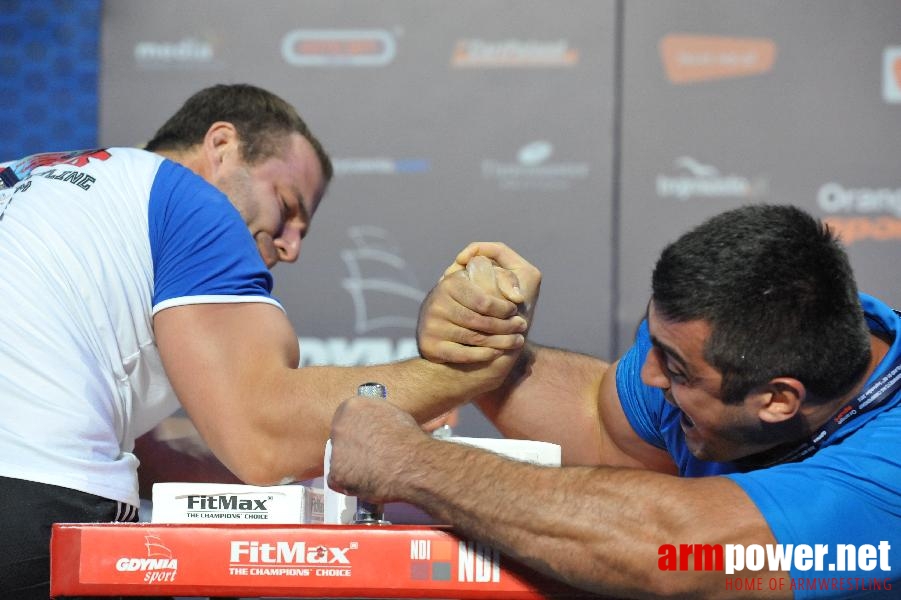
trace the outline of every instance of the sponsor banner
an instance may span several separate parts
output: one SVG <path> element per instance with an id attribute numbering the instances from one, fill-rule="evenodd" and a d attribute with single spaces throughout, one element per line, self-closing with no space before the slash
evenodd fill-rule
<path id="1" fill-rule="evenodd" d="M 393 339 L 389 337 L 358 337 L 354 338 L 332 337 L 327 338 L 299 337 L 299 343 L 301 355 L 300 366 L 350 366 L 384 364 L 408 359 L 419 356 L 416 339 L 412 337 Z"/>
<path id="2" fill-rule="evenodd" d="M 579 61 L 579 51 L 571 46 L 567 39 L 548 40 L 530 40 L 508 39 L 497 41 L 478 39 L 461 39 L 456 42 L 451 57 L 451 66 L 455 68 L 518 68 L 575 67 Z"/>
<path id="3" fill-rule="evenodd" d="M 882 92 L 883 98 L 886 103 L 901 103 L 901 46 L 885 47 L 883 54 L 883 63 Z"/>
<path id="4" fill-rule="evenodd" d="M 816 198 L 817 206 L 825 213 L 824 220 L 840 237 L 844 244 L 848 246 L 861 241 L 884 241 L 901 239 L 901 187 L 882 187 L 852 186 L 833 181 L 820 185 Z"/>
<path id="5" fill-rule="evenodd" d="M 822 219 L 832 230 L 836 232 L 845 246 L 850 246 L 858 242 L 864 241 L 885 242 L 895 240 L 901 240 L 901 218 L 884 216 L 876 217 L 845 217 L 829 216 Z"/>
<path id="6" fill-rule="evenodd" d="M 332 336 L 324 338 L 301 336 L 298 341 L 301 355 L 300 366 L 323 365 L 353 366 L 389 363 L 419 356 L 415 338 L 407 336 L 399 338 L 383 333 L 387 331 L 415 332 L 420 305 L 427 292 L 417 282 L 410 265 L 394 236 L 384 228 L 373 225 L 356 225 L 348 228 L 347 234 L 351 242 L 337 251 L 346 269 L 346 275 L 339 284 L 350 295 L 353 305 L 353 337 Z M 341 328 L 347 329 L 347 322 Z"/>
<path id="7" fill-rule="evenodd" d="M 456 537 L 442 527 L 382 526 L 265 526 L 113 524 L 55 524 L 51 545 L 51 596 L 87 595 L 272 596 L 283 594 L 340 597 L 426 597 L 536 599 L 550 597 L 589 597 L 585 594 L 523 569 L 489 546 Z"/>
<path id="8" fill-rule="evenodd" d="M 846 186 L 836 182 L 828 182 L 820 187 L 817 194 L 817 205 L 828 214 L 883 214 L 887 213 L 896 217 L 901 217 L 901 186 L 896 188 L 886 187 L 856 187 Z"/>
<path id="9" fill-rule="evenodd" d="M 391 32 L 381 29 L 296 29 L 285 34 L 281 42 L 281 54 L 286 64 L 296 67 L 382 67 L 392 63 L 397 53 L 396 38 Z"/>
<path id="10" fill-rule="evenodd" d="M 211 41 L 197 37 L 191 36 L 175 41 L 151 40 L 141 40 L 134 44 L 133 55 L 136 68 L 143 70 L 168 70 L 191 69 L 219 70 L 225 68 L 225 63 L 216 57 L 216 49 Z"/>
<path id="11" fill-rule="evenodd" d="M 430 160 L 422 158 L 408 158 L 398 159 L 386 157 L 350 157 L 346 158 L 334 158 L 332 161 L 335 177 L 343 177 L 357 175 L 395 175 L 428 173 L 431 169 Z"/>
<path id="12" fill-rule="evenodd" d="M 536 140 L 518 148 L 515 161 L 503 161 L 490 158 L 483 159 L 481 166 L 483 179 L 496 182 L 498 189 L 506 191 L 559 191 L 568 190 L 577 182 L 587 179 L 590 171 L 589 163 L 582 161 L 555 161 L 551 159 L 556 149 L 551 142 L 544 140 Z"/>
<path id="13" fill-rule="evenodd" d="M 752 199 L 765 196 L 768 190 L 768 182 L 766 178 L 759 176 L 752 178 L 743 175 L 731 174 L 723 174 L 714 166 L 703 164 L 690 156 L 681 156 L 674 161 L 675 175 L 658 174 L 656 180 L 656 190 L 658 197 L 685 200 L 696 198 L 737 198 Z"/>
<path id="14" fill-rule="evenodd" d="M 691 35 L 672 34 L 664 36 L 659 43 L 659 50 L 667 78 L 671 83 L 678 84 L 696 83 L 714 80 L 743 77 L 762 74 L 771 70 L 776 57 L 776 45 L 773 40 L 762 38 L 737 38 L 706 35 Z"/>
<path id="15" fill-rule="evenodd" d="M 256 486 L 236 484 L 179 482 L 158 482 L 152 486 L 152 523 L 262 523 L 285 524 L 319 523 L 323 522 L 323 490 L 297 484 L 274 486 Z"/>

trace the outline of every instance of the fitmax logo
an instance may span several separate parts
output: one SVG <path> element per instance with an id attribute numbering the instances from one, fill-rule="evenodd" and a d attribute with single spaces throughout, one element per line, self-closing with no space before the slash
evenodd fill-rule
<path id="1" fill-rule="evenodd" d="M 349 565 L 350 561 L 347 555 L 348 551 L 358 546 L 354 541 L 347 547 L 307 546 L 305 542 L 292 542 L 261 543 L 257 541 L 231 541 L 230 562 L 235 563 L 266 564 L 302 564 L 306 565 L 331 564 Z"/>
<path id="2" fill-rule="evenodd" d="M 205 495 L 189 495 L 187 498 L 187 508 L 190 510 L 232 510 L 255 511 L 264 511 L 268 510 L 266 504 L 271 498 L 260 499 L 244 498 L 240 498 L 236 495 L 221 495 L 217 496 Z"/>

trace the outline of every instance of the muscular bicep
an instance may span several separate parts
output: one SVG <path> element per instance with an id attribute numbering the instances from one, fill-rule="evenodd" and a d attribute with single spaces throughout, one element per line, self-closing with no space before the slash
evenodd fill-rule
<path id="1" fill-rule="evenodd" d="M 196 304 L 173 307 L 160 311 L 153 319 L 158 348 L 169 379 L 181 403 L 208 445 L 226 465 L 231 466 L 233 455 L 241 452 L 242 443 L 254 443 L 254 437 L 246 434 L 266 404 L 263 400 L 281 396 L 275 388 L 285 383 L 284 371 L 297 366 L 299 351 L 293 329 L 283 312 L 275 305 L 252 302 L 221 304 Z"/>
<path id="2" fill-rule="evenodd" d="M 475 402 L 505 437 L 546 441 L 561 445 L 563 465 L 599 465 L 598 419 L 596 398 L 600 381 L 609 364 L 596 358 L 572 352 L 530 344 L 523 354 L 514 371 L 500 389 L 477 398 Z"/>
<path id="3" fill-rule="evenodd" d="M 601 381 L 597 400 L 600 425 L 600 448 L 601 464 L 609 466 L 642 468 L 669 474 L 677 474 L 677 468 L 669 453 L 650 444 L 641 438 L 635 431 L 624 413 L 616 387 L 616 372 L 618 363 L 614 363 L 606 371 Z"/>

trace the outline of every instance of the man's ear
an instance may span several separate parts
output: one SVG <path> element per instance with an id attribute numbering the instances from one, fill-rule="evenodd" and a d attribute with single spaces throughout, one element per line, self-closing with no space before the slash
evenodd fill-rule
<path id="1" fill-rule="evenodd" d="M 780 377 L 773 379 L 760 390 L 756 395 L 758 410 L 758 415 L 761 421 L 772 424 L 776 424 L 790 420 L 800 412 L 806 395 L 806 389 L 803 383 L 796 379 L 787 377 Z"/>
<path id="2" fill-rule="evenodd" d="M 237 152 L 239 149 L 238 144 L 239 140 L 237 131 L 232 123 L 221 121 L 217 121 L 211 125 L 204 137 L 203 143 L 204 153 L 211 167 L 215 168 L 219 166 L 231 152 Z"/>

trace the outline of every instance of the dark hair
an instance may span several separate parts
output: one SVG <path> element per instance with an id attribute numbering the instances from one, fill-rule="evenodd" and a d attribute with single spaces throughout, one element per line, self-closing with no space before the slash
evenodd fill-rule
<path id="1" fill-rule="evenodd" d="M 210 126 L 217 121 L 229 122 L 235 126 L 241 141 L 241 156 L 250 165 L 270 157 L 277 153 L 281 136 L 295 132 L 299 133 L 311 143 L 321 164 L 326 183 L 331 179 L 333 171 L 331 161 L 318 139 L 314 136 L 296 110 L 287 102 L 269 91 L 247 84 L 219 84 L 199 91 L 189 98 L 183 105 L 156 133 L 145 147 L 149 151 L 172 150 L 184 150 L 201 143 Z"/>
<path id="2" fill-rule="evenodd" d="M 796 378 L 805 385 L 813 403 L 829 401 L 848 392 L 864 373 L 870 360 L 869 334 L 847 254 L 829 228 L 796 206 L 752 205 L 725 212 L 706 221 L 665 248 L 654 269 L 652 281 L 654 308 L 664 319 L 679 322 L 702 319 L 711 325 L 711 334 L 705 348 L 705 360 L 723 375 L 722 396 L 724 402 L 739 402 L 755 387 L 781 375 Z"/>

